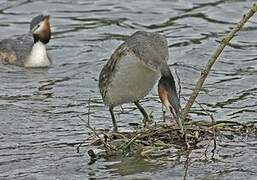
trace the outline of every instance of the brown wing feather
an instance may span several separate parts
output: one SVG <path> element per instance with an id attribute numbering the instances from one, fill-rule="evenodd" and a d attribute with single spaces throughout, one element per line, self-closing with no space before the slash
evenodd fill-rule
<path id="1" fill-rule="evenodd" d="M 104 100 L 109 84 L 110 84 L 113 77 L 115 73 L 117 66 L 119 62 L 122 58 L 122 57 L 126 55 L 130 50 L 125 43 L 122 43 L 113 53 L 110 58 L 104 66 L 100 73 L 99 78 L 99 86 L 100 92 Z"/>
<path id="2" fill-rule="evenodd" d="M 21 35 L 13 37 L 14 38 L 5 39 L 0 42 L 0 62 L 4 64 L 14 64 L 19 66 L 23 66 L 24 62 L 30 53 L 34 43 L 33 40 L 33 38 L 31 34 L 24 34 L 26 35 Z"/>
<path id="3" fill-rule="evenodd" d="M 0 62 L 3 64 L 16 64 L 17 60 L 17 57 L 15 52 L 13 51 L 7 50 L 4 50 L 0 51 Z"/>

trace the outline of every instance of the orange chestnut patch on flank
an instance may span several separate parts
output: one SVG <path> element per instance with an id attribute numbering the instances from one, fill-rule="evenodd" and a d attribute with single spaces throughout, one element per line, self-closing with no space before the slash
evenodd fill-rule
<path id="1" fill-rule="evenodd" d="M 158 91 L 159 97 L 162 103 L 162 105 L 163 103 L 168 110 L 170 106 L 170 104 L 168 98 L 168 94 L 164 86 L 160 83 L 159 83 L 158 87 Z"/>

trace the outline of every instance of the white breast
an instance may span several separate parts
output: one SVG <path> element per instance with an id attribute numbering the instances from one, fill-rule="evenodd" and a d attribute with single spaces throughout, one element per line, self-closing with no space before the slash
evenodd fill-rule
<path id="1" fill-rule="evenodd" d="M 32 50 L 29 56 L 25 62 L 24 65 L 26 67 L 46 67 L 51 65 L 51 63 L 47 55 L 46 46 L 41 42 L 39 41 L 33 45 Z"/>
<path id="2" fill-rule="evenodd" d="M 115 106 L 120 104 L 132 102 L 141 99 L 146 96 L 153 87 L 155 85 L 156 81 L 160 79 L 161 73 L 152 70 L 146 66 L 133 54 L 128 54 L 121 60 L 118 65 L 118 69 L 115 74 L 109 87 L 105 98 L 107 103 Z"/>

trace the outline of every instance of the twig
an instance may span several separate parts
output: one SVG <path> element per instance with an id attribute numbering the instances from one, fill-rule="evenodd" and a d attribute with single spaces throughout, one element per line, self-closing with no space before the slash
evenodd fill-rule
<path id="1" fill-rule="evenodd" d="M 204 108 L 201 103 L 196 100 L 195 99 L 195 103 L 208 115 L 211 119 L 211 120 L 215 120 L 213 118 L 213 115 L 207 111 L 208 110 Z M 183 96 L 180 96 L 186 101 L 190 100 L 189 99 Z"/>
<path id="2" fill-rule="evenodd" d="M 132 138 L 127 142 L 126 142 L 119 147 L 118 148 L 118 149 L 122 149 L 124 151 L 128 149 L 128 146 L 129 148 L 131 144 L 134 143 L 135 140 L 139 137 L 140 137 L 140 134 L 138 134 Z"/>
<path id="3" fill-rule="evenodd" d="M 243 126 L 241 127 L 247 128 L 247 125 L 244 124 L 236 121 L 226 120 L 219 120 L 221 121 L 216 121 L 216 124 L 215 122 L 214 126 L 220 124 L 224 123 L 229 124 L 234 124 L 238 126 Z"/>
<path id="4" fill-rule="evenodd" d="M 121 106 L 123 105 L 120 105 L 121 111 L 123 113 L 125 113 L 125 109 Z"/>
<path id="5" fill-rule="evenodd" d="M 79 144 L 76 149 L 77 151 L 78 154 L 80 152 L 80 148 L 82 145 L 83 144 L 88 141 L 88 140 L 92 138 L 92 136 L 89 136 L 89 137 L 85 139 L 85 140 L 80 143 Z"/>
<path id="6" fill-rule="evenodd" d="M 90 125 L 90 117 L 91 107 L 91 103 L 90 105 L 91 101 L 91 97 L 89 97 L 88 104 L 88 114 L 87 118 L 88 116 L 88 120 L 87 124 Z"/>
<path id="7" fill-rule="evenodd" d="M 88 114 L 87 119 L 88 119 L 87 123 L 89 126 L 90 122 L 90 107 L 91 97 L 89 97 L 88 104 Z M 78 145 L 76 149 L 77 149 L 77 153 L 79 153 L 79 149 L 82 145 L 82 144 L 86 142 L 88 138 L 82 142 Z"/>
<path id="8" fill-rule="evenodd" d="M 187 150 L 189 148 L 189 144 L 187 142 L 187 138 L 185 126 L 183 120 L 178 122 L 181 122 L 177 125 L 179 125 L 181 130 L 182 136 L 186 145 Z M 175 74 L 178 82 L 177 83 L 179 87 L 178 95 L 179 103 L 180 104 L 182 103 L 180 103 L 181 101 L 181 88 L 182 90 L 181 86 L 181 82 L 180 77 L 179 78 L 176 68 L 175 70 Z M 180 108 L 181 110 L 181 105 Z"/>
<path id="9" fill-rule="evenodd" d="M 87 121 L 82 118 L 83 117 L 78 116 L 79 119 L 85 123 L 84 125 L 93 132 L 94 136 L 100 140 L 102 144 L 107 148 L 105 149 L 116 151 L 116 148 L 112 146 L 103 140 L 102 139 L 98 134 L 95 129 L 96 128 L 93 128 L 90 124 L 90 109 L 91 111 L 90 106 L 91 98 L 89 98 L 88 107 L 88 112 Z"/>
<path id="10" fill-rule="evenodd" d="M 180 103 L 181 93 L 181 88 L 182 90 L 181 86 L 181 82 L 180 77 L 179 78 L 176 68 L 175 71 L 176 77 L 178 81 L 177 83 L 179 87 L 178 96 L 179 101 Z"/>
<path id="11" fill-rule="evenodd" d="M 231 32 L 230 32 L 224 37 L 216 50 L 210 58 L 204 69 L 201 72 L 200 76 L 192 93 L 184 109 L 182 110 L 181 117 L 182 122 L 184 121 L 192 106 L 202 87 L 204 82 L 208 75 L 213 65 L 226 46 L 230 41 L 236 34 L 236 33 L 240 31 L 244 25 L 254 14 L 257 10 L 257 4 L 254 3 L 248 13 L 243 16 L 239 23 L 235 26 Z"/>
<path id="12" fill-rule="evenodd" d="M 116 151 L 116 148 L 112 146 L 104 141 L 102 139 L 96 131 L 95 128 L 94 128 L 86 121 L 81 117 L 79 115 L 78 118 L 82 121 L 86 123 L 84 125 L 94 133 L 95 137 L 99 139 L 104 146 L 109 150 L 113 150 Z"/>

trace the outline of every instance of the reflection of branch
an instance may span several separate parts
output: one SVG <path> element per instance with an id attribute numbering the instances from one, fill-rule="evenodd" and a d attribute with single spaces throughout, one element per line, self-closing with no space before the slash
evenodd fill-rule
<path id="1" fill-rule="evenodd" d="M 163 122 L 167 121 L 166 120 L 165 115 L 166 112 L 165 112 L 163 104 L 162 105 L 162 112 Z"/>
<path id="2" fill-rule="evenodd" d="M 204 156 L 206 160 L 208 159 L 207 152 L 208 154 L 209 145 L 210 147 L 211 140 L 209 140 L 205 150 L 204 152 Z"/>
<path id="3" fill-rule="evenodd" d="M 185 172 L 183 178 L 183 180 L 186 180 L 187 178 L 189 168 L 190 164 L 190 158 L 191 150 L 188 150 L 187 153 L 187 158 L 185 162 Z"/>
<path id="4" fill-rule="evenodd" d="M 216 124 L 216 122 L 213 116 L 213 114 L 209 113 L 201 104 L 197 102 L 197 103 L 207 114 L 208 115 L 210 116 L 212 123 L 213 137 L 213 149 L 211 150 L 212 154 L 211 159 L 213 159 L 215 154 L 215 151 L 217 147 L 216 133 L 216 129 L 214 125 Z"/>
<path id="5" fill-rule="evenodd" d="M 211 159 L 213 159 L 215 154 L 215 151 L 217 147 L 216 132 L 216 127 L 214 126 L 216 123 L 215 118 L 214 120 L 213 114 L 209 113 L 202 105 L 202 104 L 195 100 L 195 103 L 198 104 L 199 107 L 210 117 L 212 122 L 213 138 L 213 146 L 214 146 L 212 150 L 211 149 L 212 154 Z M 205 156 L 207 159 L 207 151 L 210 145 L 209 143 L 205 151 Z M 186 98 L 182 96 L 182 98 L 186 100 Z"/>
<path id="6" fill-rule="evenodd" d="M 213 149 L 211 150 L 212 154 L 211 159 L 214 159 L 215 152 L 217 147 L 216 132 L 216 127 L 211 128 L 213 129 Z M 215 120 L 212 114 L 210 114 L 210 115 L 212 122 L 213 127 L 215 123 L 216 124 Z"/>
<path id="7" fill-rule="evenodd" d="M 254 14 L 257 10 L 257 4 L 253 4 L 251 8 L 248 13 L 244 15 L 240 21 L 233 29 L 233 30 L 224 37 L 216 50 L 210 58 L 208 62 L 204 68 L 201 72 L 200 76 L 192 93 L 184 109 L 182 110 L 181 117 L 182 120 L 186 120 L 185 119 L 191 108 L 202 87 L 204 82 L 208 75 L 213 65 L 226 46 L 235 35 L 241 30 L 243 26 Z"/>

